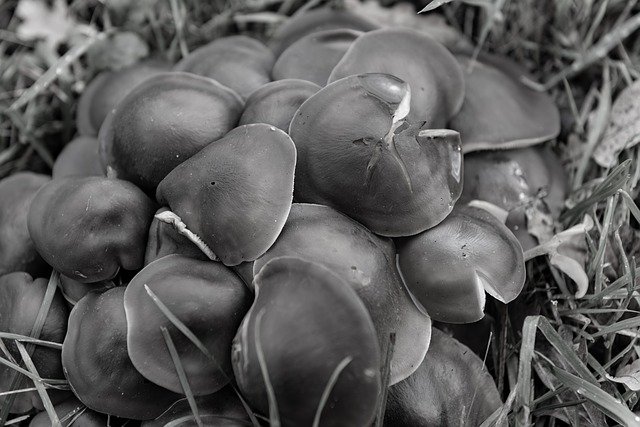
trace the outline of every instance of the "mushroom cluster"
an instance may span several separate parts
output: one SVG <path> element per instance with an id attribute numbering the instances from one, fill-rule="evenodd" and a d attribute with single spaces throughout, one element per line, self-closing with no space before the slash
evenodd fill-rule
<path id="1" fill-rule="evenodd" d="M 222 37 L 198 48 L 174 64 L 152 59 L 94 77 L 76 108 L 78 136 L 65 147 L 49 176 L 23 172 L 0 181 L 0 197 L 14 202 L 0 205 L 0 403 L 18 415 L 45 409 L 31 424 L 47 425 L 47 416 L 61 424 L 104 425 L 106 416 L 143 421 L 142 425 L 259 425 L 261 418 L 286 426 L 370 426 L 378 416 L 388 426 L 479 424 L 501 406 L 501 396 L 482 362 L 463 345 L 432 326 L 432 320 L 456 325 L 482 320 L 487 297 L 506 304 L 518 297 L 525 283 L 524 251 L 538 244 L 527 231 L 530 209 L 538 209 L 553 217 L 559 214 L 566 189 L 557 158 L 540 144 L 558 136 L 560 115 L 549 97 L 521 84 L 522 69 L 508 59 L 481 54 L 477 59 L 463 49 L 444 45 L 419 30 L 379 26 L 351 12 L 324 7 L 297 14 L 279 26 L 266 43 L 244 35 Z"/>

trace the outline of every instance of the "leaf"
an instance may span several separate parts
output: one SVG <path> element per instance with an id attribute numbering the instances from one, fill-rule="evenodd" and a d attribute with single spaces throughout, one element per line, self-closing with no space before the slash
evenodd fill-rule
<path id="1" fill-rule="evenodd" d="M 24 21 L 17 26 L 16 32 L 19 37 L 25 40 L 30 40 L 43 39 L 46 44 L 53 49 L 63 41 L 74 28 L 77 24 L 74 18 L 69 15 L 67 6 L 65 0 L 55 0 L 52 7 L 50 9 L 44 0 L 20 0 L 16 10 L 16 15 Z"/>
<path id="2" fill-rule="evenodd" d="M 618 369 L 615 377 L 610 375 L 606 375 L 607 379 L 614 382 L 621 383 L 627 386 L 630 390 L 635 391 L 640 391 L 640 358 L 630 364 L 622 367 Z"/>
<path id="3" fill-rule="evenodd" d="M 623 150 L 634 146 L 640 143 L 640 80 L 625 88 L 618 96 L 613 104 L 610 115 L 608 125 L 605 131 L 604 136 L 596 148 L 593 155 L 594 160 L 601 166 L 610 168 L 616 165 L 618 154 Z"/>
<path id="4" fill-rule="evenodd" d="M 118 32 L 109 37 L 97 42 L 91 47 L 87 53 L 88 62 L 94 69 L 99 70 L 107 69 L 116 70 L 132 65 L 149 54 L 149 48 L 146 42 L 134 32 Z"/>

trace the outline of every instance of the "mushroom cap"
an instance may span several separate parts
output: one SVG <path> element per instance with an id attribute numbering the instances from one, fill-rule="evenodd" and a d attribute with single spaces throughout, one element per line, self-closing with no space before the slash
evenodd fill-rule
<path id="1" fill-rule="evenodd" d="M 560 131 L 560 114 L 553 100 L 545 93 L 530 89 L 521 82 L 521 78 L 528 75 L 521 67 L 505 58 L 487 55 L 483 55 L 472 65 L 469 56 L 460 55 L 456 56 L 463 69 L 466 88 L 464 102 L 459 112 L 450 120 L 450 127 L 460 132 L 463 143 L 462 148 L 465 153 L 473 151 L 520 148 L 541 143 L 556 137 Z"/>
<path id="2" fill-rule="evenodd" d="M 106 117 L 113 108 L 130 92 L 137 86 L 147 79 L 170 69 L 170 64 L 159 60 L 147 60 L 116 71 L 105 71 L 99 74 L 87 85 L 78 102 L 76 121 L 79 135 L 97 136 L 100 128 Z"/>
<path id="3" fill-rule="evenodd" d="M 482 209 L 465 206 L 459 206 L 445 220 L 432 229 L 398 242 L 398 265 L 406 286 L 415 299 L 434 320 L 451 323 L 470 323 L 481 319 L 484 315 L 485 292 L 504 303 L 510 302 L 520 294 L 525 282 L 525 268 L 522 248 L 515 236 L 495 217 Z"/>
<path id="4" fill-rule="evenodd" d="M 69 304 L 73 306 L 85 296 L 88 292 L 104 292 L 116 286 L 116 284 L 110 280 L 93 283 L 83 283 L 61 274 L 60 277 L 60 287 L 63 295 Z"/>
<path id="5" fill-rule="evenodd" d="M 196 397 L 195 401 L 198 408 L 200 418 L 204 427 L 234 427 L 245 426 L 249 427 L 253 425 L 250 420 L 240 400 L 230 386 L 228 386 L 213 394 L 204 396 Z M 181 427 L 198 427 L 186 398 L 177 402 L 168 410 L 157 419 L 143 422 L 141 427 L 164 427 L 166 424 L 181 421 L 178 425 Z"/>
<path id="6" fill-rule="evenodd" d="M 74 427 L 103 427 L 109 424 L 107 415 L 99 413 L 89 409 L 75 397 L 72 397 L 54 406 L 54 409 L 60 420 L 63 427 L 73 426 Z M 30 422 L 29 427 L 51 427 L 51 422 L 47 412 L 40 412 Z"/>
<path id="7" fill-rule="evenodd" d="M 48 283 L 46 279 L 34 279 L 28 274 L 21 271 L 0 276 L 0 331 L 26 336 L 30 336 L 47 289 Z M 48 341 L 62 343 L 66 333 L 67 325 L 68 309 L 60 293 L 56 292 L 52 300 L 44 325 L 40 334 L 37 338 Z M 31 354 L 31 358 L 41 378 L 52 379 L 63 379 L 62 363 L 59 350 L 41 346 L 35 346 Z M 42 409 L 43 405 L 37 391 L 17 394 L 9 413 L 23 413 L 28 412 L 34 408 Z M 16 374 L 22 377 L 22 388 L 31 386 L 31 380 L 4 365 L 0 365 L 0 393 L 8 391 Z M 13 340 L 4 340 L 5 345 L 16 361 L 21 361 L 22 358 Z M 54 390 L 50 390 L 49 395 L 52 401 L 56 403 L 68 397 L 68 393 Z M 0 396 L 0 407 L 4 404 L 7 397 Z"/>
<path id="8" fill-rule="evenodd" d="M 368 310 L 377 333 L 380 347 L 385 349 L 391 333 L 396 334 L 394 351 L 390 366 L 390 384 L 395 384 L 412 374 L 421 362 L 429 346 L 431 319 L 419 311 L 405 290 L 395 264 L 395 246 L 391 240 L 377 236 L 355 221 L 327 206 L 294 203 L 284 228 L 274 245 L 261 257 L 254 262 L 255 275 L 271 259 L 283 256 L 293 256 L 320 264 L 332 271 L 354 289 Z"/>
<path id="9" fill-rule="evenodd" d="M 53 178 L 61 178 L 71 176 L 104 176 L 104 172 L 102 166 L 99 153 L 99 144 L 97 138 L 90 136 L 78 136 L 71 141 L 65 146 L 56 159 L 52 171 Z"/>
<path id="10" fill-rule="evenodd" d="M 380 352 L 374 327 L 366 308 L 353 289 L 340 278 L 321 265 L 292 257 L 274 258 L 263 267 L 255 278 L 256 300 L 243 321 L 234 341 L 232 359 L 238 387 L 251 406 L 262 414 L 268 414 L 267 392 L 261 368 L 266 371 L 273 389 L 279 416 L 283 426 L 306 426 L 311 425 L 329 380 L 341 363 L 349 362 L 337 376 L 321 414 L 321 425 L 365 426 L 372 422 L 375 414 L 377 396 L 380 391 Z"/>
<path id="11" fill-rule="evenodd" d="M 142 267 L 149 228 L 155 208 L 152 201 L 139 189 L 129 182 L 101 177 L 72 177 L 53 180 L 44 186 L 33 199 L 28 216 L 28 228 L 37 249 L 41 256 L 57 271 L 82 283 L 92 283 L 113 278 L 121 268 L 133 271 Z"/>
<path id="12" fill-rule="evenodd" d="M 147 380 L 134 367 L 127 352 L 127 323 L 125 315 L 124 302 L 125 287 L 117 287 L 101 294 L 91 292 L 81 299 L 73 309 L 69 318 L 68 329 L 63 345 L 62 358 L 65 374 L 76 396 L 88 407 L 96 411 L 114 416 L 139 420 L 151 419 L 157 417 L 183 396 L 171 392 Z"/>
<path id="13" fill-rule="evenodd" d="M 524 250 L 530 249 L 539 243 L 528 233 L 526 211 L 529 206 L 535 206 L 548 213 L 556 220 L 560 215 L 568 189 L 567 178 L 560 160 L 548 146 L 537 146 L 511 150 L 487 151 L 464 155 L 464 183 L 460 203 L 467 203 L 472 200 L 484 200 L 509 211 L 506 225 L 513 232 L 520 242 Z"/>
<path id="14" fill-rule="evenodd" d="M 245 99 L 257 88 L 271 81 L 271 70 L 276 59 L 268 47 L 256 39 L 242 35 L 236 35 L 217 39 L 210 43 L 195 50 L 175 65 L 174 70 L 192 73 L 211 78 L 232 89 Z"/>
<path id="15" fill-rule="evenodd" d="M 333 207 L 362 223 L 375 233 L 386 236 L 412 235 L 434 226 L 448 215 L 461 192 L 462 176 L 462 159 L 458 132 L 440 129 L 432 130 L 405 122 L 411 92 L 406 82 L 387 74 L 364 74 L 345 78 L 328 85 L 303 103 L 292 120 L 289 132 L 296 145 L 298 156 L 296 171 L 295 196 L 297 201 L 325 204 Z"/>
<path id="16" fill-rule="evenodd" d="M 460 109 L 464 100 L 465 84 L 462 69 L 452 54 L 441 44 L 424 34 L 414 30 L 397 28 L 386 28 L 366 33 L 356 39 L 332 71 L 328 83 L 334 82 L 345 77 L 365 73 L 384 73 L 393 75 L 407 83 L 411 91 L 411 107 L 409 118 L 413 121 L 425 121 L 428 128 L 442 128 Z"/>
<path id="17" fill-rule="evenodd" d="M 179 233 L 172 224 L 168 224 L 154 217 L 150 227 L 145 256 L 145 266 L 158 259 L 171 254 L 178 254 L 204 261 L 210 260 L 206 254 L 186 237 Z M 167 208 L 160 208 L 155 214 L 167 211 Z"/>
<path id="18" fill-rule="evenodd" d="M 389 394 L 386 407 L 384 425 L 392 427 L 399 426 L 437 426 L 462 425 L 478 426 L 503 404 L 493 378 L 487 372 L 481 359 L 468 348 L 444 333 L 434 328 L 432 335 L 432 342 L 424 360 L 416 372 L 405 380 L 389 388 Z"/>
<path id="19" fill-rule="evenodd" d="M 184 393 L 172 357 L 168 350 L 160 327 L 166 327 L 171 335 L 182 363 L 193 395 L 205 395 L 215 392 L 228 383 L 231 372 L 230 350 L 233 338 L 244 316 L 251 304 L 251 294 L 240 278 L 222 264 L 209 261 L 201 261 L 178 255 L 169 255 L 153 262 L 141 270 L 126 287 L 124 305 L 127 318 L 127 345 L 130 358 L 137 370 L 149 380 L 163 387 L 178 393 Z M 184 335 L 173 324 L 160 310 L 146 291 L 147 286 L 170 310 L 205 346 L 217 363 L 213 362 Z"/>
<path id="20" fill-rule="evenodd" d="M 283 227 L 291 207 L 296 156 L 295 146 L 287 134 L 273 126 L 262 124 L 252 124 L 238 127 L 173 170 L 158 186 L 157 199 L 161 204 L 169 206 L 173 212 L 180 216 L 189 229 L 201 238 L 225 265 L 233 266 L 245 261 L 255 260 L 273 244 Z"/>
<path id="21" fill-rule="evenodd" d="M 31 202 L 40 188 L 51 180 L 49 176 L 28 172 L 19 172 L 0 180 L 0 200 L 6 201 L 0 204 L 0 275 L 16 271 L 24 271 L 36 276 L 45 274 L 49 267 L 38 253 L 30 235 L 27 225 L 27 215 Z"/>
<path id="22" fill-rule="evenodd" d="M 134 183 L 147 192 L 153 193 L 159 183 L 169 172 L 210 143 L 222 137 L 236 125 L 242 112 L 243 103 L 240 97 L 232 90 L 212 79 L 188 73 L 169 72 L 161 74 L 147 80 L 126 96 L 109 115 L 100 131 L 100 153 L 103 165 L 113 170 L 118 178 L 125 179 Z"/>
<path id="23" fill-rule="evenodd" d="M 289 46 L 278 58 L 273 67 L 272 75 L 275 80 L 286 79 L 297 79 L 308 80 L 321 86 L 325 86 L 332 70 L 344 55 L 355 39 L 359 37 L 364 32 L 343 28 L 315 32 L 307 35 Z"/>
<path id="24" fill-rule="evenodd" d="M 276 57 L 280 56 L 284 50 L 297 41 L 309 34 L 320 31 L 335 29 L 350 29 L 360 31 L 370 31 L 379 27 L 377 25 L 362 17 L 345 10 L 339 10 L 328 7 L 324 7 L 307 11 L 296 15 L 288 19 L 276 29 L 269 43 L 269 47 L 275 53 Z"/>
<path id="25" fill-rule="evenodd" d="M 288 132 L 291 121 L 299 107 L 311 96 L 320 90 L 320 86 L 306 80 L 292 79 L 284 79 L 268 83 L 253 92 L 246 102 L 245 108 L 238 124 L 242 125 L 256 123 L 263 123 L 272 125 L 286 132 Z"/>

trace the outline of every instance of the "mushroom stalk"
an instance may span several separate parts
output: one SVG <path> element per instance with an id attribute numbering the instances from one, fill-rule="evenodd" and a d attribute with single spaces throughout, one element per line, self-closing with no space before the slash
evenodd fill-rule
<path id="1" fill-rule="evenodd" d="M 188 229 L 187 226 L 178 215 L 169 210 L 155 214 L 155 218 L 174 227 L 178 233 L 184 236 L 197 246 L 211 261 L 219 261 L 219 259 L 207 244 L 197 235 Z"/>

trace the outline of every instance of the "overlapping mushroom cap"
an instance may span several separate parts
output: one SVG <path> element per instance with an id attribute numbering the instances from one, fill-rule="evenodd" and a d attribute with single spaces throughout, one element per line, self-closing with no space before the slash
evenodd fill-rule
<path id="1" fill-rule="evenodd" d="M 405 283 L 417 303 L 421 305 L 434 320 L 451 323 L 465 323 L 477 321 L 484 316 L 485 292 L 504 303 L 508 303 L 517 297 L 523 288 L 525 279 L 525 268 L 522 248 L 513 234 L 495 217 L 482 209 L 466 206 L 459 206 L 442 222 L 435 227 L 420 234 L 404 239 L 398 243 L 398 264 Z"/>
<path id="2" fill-rule="evenodd" d="M 455 58 L 444 46 L 427 36 L 414 30 L 395 28 L 385 28 L 363 34 L 354 41 L 330 74 L 328 84 L 345 77 L 365 73 L 384 73 L 393 75 L 407 83 L 411 91 L 411 110 L 408 117 L 414 121 L 425 121 L 428 128 L 442 128 L 460 109 L 464 100 L 465 84 L 462 70 Z"/>
<path id="3" fill-rule="evenodd" d="M 83 283 L 73 279 L 64 275 L 60 275 L 60 282 L 59 286 L 62 293 L 68 304 L 73 306 L 87 294 L 90 292 L 103 292 L 117 286 L 113 280 L 108 280 L 92 283 Z"/>
<path id="4" fill-rule="evenodd" d="M 145 266 L 158 259 L 171 254 L 180 254 L 194 259 L 205 260 L 209 259 L 203 251 L 185 236 L 179 233 L 174 226 L 157 218 L 157 215 L 169 210 L 166 208 L 161 208 L 156 212 L 156 216 L 151 223 L 145 255 Z"/>
<path id="5" fill-rule="evenodd" d="M 362 74 L 341 79 L 325 87 L 302 104 L 291 123 L 290 134 L 298 151 L 295 186 L 296 200 L 329 205 L 364 224 L 375 233 L 386 236 L 412 235 L 434 226 L 448 215 L 461 192 L 462 176 L 462 158 L 458 133 L 450 130 L 434 129 L 406 122 L 405 118 L 409 113 L 409 102 L 413 93 L 405 82 L 389 74 Z"/>
<path id="6" fill-rule="evenodd" d="M 468 56 L 462 55 L 456 56 L 464 71 L 465 85 L 465 95 L 462 108 L 450 122 L 450 127 L 460 132 L 463 143 L 463 152 L 498 149 L 508 149 L 519 148 L 540 143 L 554 138 L 560 133 L 560 117 L 558 109 L 551 98 L 545 93 L 530 89 L 521 82 L 522 77 L 528 77 L 527 73 L 518 65 L 503 57 L 487 55 L 481 55 L 479 60 L 472 62 Z"/>
<path id="7" fill-rule="evenodd" d="M 16 271 L 24 271 L 37 276 L 47 271 L 48 267 L 38 253 L 30 236 L 27 224 L 27 216 L 31 202 L 40 188 L 51 180 L 49 176 L 28 172 L 20 172 L 0 180 L 0 200 L 5 201 L 0 204 L 0 275 Z"/>
<path id="8" fill-rule="evenodd" d="M 300 39 L 287 48 L 277 59 L 273 67 L 272 75 L 275 80 L 286 79 L 301 79 L 310 81 L 324 87 L 333 69 L 343 56 L 351 45 L 364 32 L 348 29 L 335 29 L 311 33 Z"/>
<path id="9" fill-rule="evenodd" d="M 261 255 L 273 244 L 285 223 L 292 201 L 294 172 L 296 160 L 296 148 L 286 133 L 272 126 L 264 124 L 253 124 L 238 127 L 173 170 L 158 186 L 157 197 L 159 202 L 166 205 L 183 220 L 187 227 L 201 239 L 225 265 L 233 266 L 245 261 L 254 260 Z"/>
<path id="10" fill-rule="evenodd" d="M 276 410 L 283 426 L 313 426 L 313 420 L 319 418 L 320 426 L 343 425 L 365 426 L 370 424 L 374 416 L 377 396 L 380 390 L 380 353 L 375 330 L 366 308 L 353 289 L 340 278 L 321 265 L 296 258 L 283 257 L 273 259 L 263 267 L 255 278 L 256 298 L 236 335 L 232 355 L 234 370 L 239 389 L 253 408 L 266 415 Z M 323 393 L 329 394 L 324 400 Z"/>
<path id="11" fill-rule="evenodd" d="M 160 415 L 182 396 L 171 392 L 145 379 L 134 367 L 127 352 L 127 325 L 124 306 L 124 287 L 118 287 L 101 294 L 89 293 L 74 307 L 69 318 L 68 330 L 63 345 L 62 358 L 65 374 L 76 396 L 88 407 L 96 411 L 115 416 L 139 420 L 151 419 Z"/>
<path id="12" fill-rule="evenodd" d="M 79 100 L 77 110 L 77 125 L 80 135 L 97 136 L 100 128 L 105 119 L 112 109 L 132 90 L 147 79 L 170 69 L 170 64 L 157 60 L 147 60 L 116 71 L 105 71 L 96 76 L 86 88 Z"/>
<path id="13" fill-rule="evenodd" d="M 47 279 L 34 279 L 28 274 L 20 271 L 0 276 L 0 331 L 30 337 L 47 290 Z M 56 292 L 53 297 L 43 326 L 39 336 L 34 337 L 48 342 L 62 343 L 66 332 L 68 312 L 65 302 L 60 293 Z M 64 379 L 63 375 L 60 350 L 38 345 L 34 349 L 30 356 L 40 377 L 44 379 Z M 36 390 L 14 395 L 15 399 L 9 413 L 26 413 L 34 408 L 43 409 L 43 404 Z M 0 393 L 11 391 L 11 384 L 17 376 L 21 382 L 12 389 L 28 388 L 33 386 L 31 381 L 4 364 L 0 364 Z M 13 340 L 2 340 L 16 362 L 23 360 Z M 49 394 L 51 400 L 56 403 L 66 398 L 66 393 L 50 389 Z M 0 396 L 0 406 L 4 405 L 11 395 Z M 6 358 L 5 354 L 0 352 L 1 357 Z M 20 362 L 19 366 L 26 366 Z"/>
<path id="14" fill-rule="evenodd" d="M 472 200 L 485 200 L 510 212 L 506 224 L 519 240 L 524 250 L 534 247 L 538 242 L 527 231 L 527 210 L 531 208 L 539 209 L 557 219 L 563 207 L 567 191 L 567 181 L 562 164 L 555 154 L 547 147 L 527 147 L 515 150 L 484 151 L 465 155 L 464 168 L 464 184 L 460 202 L 466 203 Z"/>
<path id="15" fill-rule="evenodd" d="M 296 79 L 284 79 L 268 83 L 253 92 L 246 102 L 245 108 L 240 119 L 239 125 L 258 123 L 263 123 L 272 125 L 286 132 L 288 132 L 291 121 L 299 107 L 311 96 L 321 89 L 319 86 L 309 81 Z"/>
<path id="16" fill-rule="evenodd" d="M 222 264 L 208 261 L 201 261 L 179 255 L 169 255 L 153 262 L 140 271 L 126 287 L 124 302 L 127 319 L 127 345 L 130 358 L 137 370 L 149 380 L 172 391 L 182 393 L 183 389 L 173 360 L 165 342 L 161 328 L 167 328 L 184 368 L 191 391 L 196 395 L 205 395 L 215 392 L 228 383 L 231 372 L 230 350 L 233 338 L 251 303 L 250 292 L 239 277 Z M 198 338 L 210 355 L 205 354 L 180 331 L 154 301 L 156 297 L 170 312 Z"/>
<path id="17" fill-rule="evenodd" d="M 72 177 L 53 180 L 42 188 L 33 199 L 28 216 L 29 231 L 39 253 L 52 267 L 63 274 L 83 283 L 90 283 L 113 278 L 120 269 L 133 270 L 141 268 L 143 264 L 147 236 L 154 210 L 153 202 L 139 189 L 129 182 L 99 177 Z"/>
<path id="18" fill-rule="evenodd" d="M 79 136 L 68 143 L 57 157 L 52 170 L 52 174 L 53 178 L 61 178 L 71 176 L 104 176 L 104 173 L 99 154 L 99 146 L 97 138 L 90 136 Z"/>
<path id="19" fill-rule="evenodd" d="M 232 89 L 246 99 L 254 90 L 271 81 L 271 70 L 275 61 L 275 57 L 269 48 L 259 41 L 250 37 L 242 35 L 236 35 L 217 39 L 210 43 L 197 49 L 184 58 L 173 68 L 177 71 L 188 72 L 211 78 Z"/>
<path id="20" fill-rule="evenodd" d="M 318 263 L 329 269 L 354 289 L 367 308 L 376 329 L 381 349 L 387 347 L 391 332 L 395 334 L 395 345 L 390 367 L 390 383 L 393 384 L 411 375 L 421 362 L 428 348 L 431 328 L 430 318 L 419 311 L 406 292 L 395 266 L 395 247 L 391 240 L 378 237 L 361 225 L 327 206 L 294 203 L 283 230 L 275 244 L 261 257 L 254 262 L 254 274 L 258 273 L 263 266 L 272 259 L 283 256 L 293 256 Z"/>
<path id="21" fill-rule="evenodd" d="M 435 328 L 432 333 L 432 343 L 422 364 L 412 376 L 390 388 L 386 408 L 384 425 L 392 427 L 407 426 L 417 427 L 462 425 L 469 426 L 477 426 L 483 423 L 502 403 L 498 390 L 491 376 L 487 373 L 483 362 L 470 349 Z"/>
<path id="22" fill-rule="evenodd" d="M 364 18 L 348 11 L 335 9 L 328 7 L 324 7 L 308 11 L 298 14 L 287 20 L 277 28 L 269 44 L 269 45 L 277 57 L 291 45 L 305 36 L 309 34 L 325 30 L 340 29 L 350 29 L 360 31 L 370 31 L 378 28 L 378 26 Z"/>
<path id="23" fill-rule="evenodd" d="M 144 190 L 152 193 L 161 180 L 173 169 L 210 143 L 222 137 L 236 125 L 242 112 L 243 102 L 234 91 L 214 80 L 188 73 L 171 72 L 158 75 L 144 82 L 123 99 L 107 118 L 100 132 L 100 153 L 103 164 L 111 174 L 134 183 Z"/>
<path id="24" fill-rule="evenodd" d="M 108 425 L 108 418 L 106 414 L 101 414 L 89 409 L 81 402 L 77 398 L 72 397 L 54 406 L 54 409 L 63 427 L 73 426 L 74 427 L 103 427 Z M 46 411 L 42 412 L 33 417 L 28 427 L 51 427 L 51 421 Z"/>

